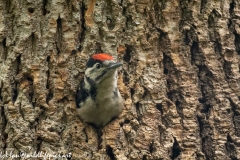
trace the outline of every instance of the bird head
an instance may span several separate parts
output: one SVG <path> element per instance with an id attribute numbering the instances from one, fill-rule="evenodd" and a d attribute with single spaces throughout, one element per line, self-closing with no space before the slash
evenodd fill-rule
<path id="1" fill-rule="evenodd" d="M 99 53 L 91 56 L 86 65 L 87 68 L 85 72 L 85 77 L 95 83 L 98 83 L 109 77 L 115 76 L 117 68 L 123 65 L 121 64 L 123 63 L 116 62 L 111 55 L 104 53 Z"/>

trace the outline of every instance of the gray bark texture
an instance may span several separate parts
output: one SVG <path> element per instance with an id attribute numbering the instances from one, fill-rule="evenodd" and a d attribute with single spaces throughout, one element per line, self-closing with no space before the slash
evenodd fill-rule
<path id="1" fill-rule="evenodd" d="M 80 160 L 84 159 L 103 160 L 171 160 L 179 159 L 184 160 L 235 160 L 240 159 L 240 35 L 240 0 L 234 0 L 99 0 L 0 0 L 0 159 L 17 159 L 34 159 L 25 155 L 42 152 L 48 154 L 67 155 L 65 159 Z M 113 55 L 118 61 L 123 62 L 123 66 L 119 73 L 119 88 L 125 101 L 123 113 L 103 128 L 101 136 L 94 127 L 81 121 L 76 115 L 75 93 L 83 76 L 87 60 L 93 53 L 104 52 Z M 14 154 L 23 156 L 14 158 Z M 39 157 L 35 159 L 44 159 L 44 157 Z M 51 159 L 61 159 L 52 157 Z"/>

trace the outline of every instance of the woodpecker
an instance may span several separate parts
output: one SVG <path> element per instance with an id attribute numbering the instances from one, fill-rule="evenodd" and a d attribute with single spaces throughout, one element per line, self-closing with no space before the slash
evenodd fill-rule
<path id="1" fill-rule="evenodd" d="M 117 70 L 123 63 L 116 62 L 111 55 L 104 53 L 99 53 L 91 56 L 87 63 L 84 78 L 81 82 L 78 90 L 76 96 L 77 115 L 85 122 L 92 124 L 97 127 L 103 127 L 113 119 L 111 118 L 117 117 L 121 113 L 123 106 L 123 100 L 117 86 L 117 79 L 118 77 Z"/>

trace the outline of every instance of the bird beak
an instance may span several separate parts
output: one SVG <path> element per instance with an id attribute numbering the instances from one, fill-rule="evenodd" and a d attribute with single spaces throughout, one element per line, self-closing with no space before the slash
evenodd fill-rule
<path id="1" fill-rule="evenodd" d="M 117 62 L 115 63 L 110 63 L 108 69 L 115 69 L 123 65 L 121 64 L 123 63 Z"/>

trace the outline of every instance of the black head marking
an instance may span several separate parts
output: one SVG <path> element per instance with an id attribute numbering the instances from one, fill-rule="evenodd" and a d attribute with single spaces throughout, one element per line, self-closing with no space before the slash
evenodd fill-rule
<path id="1" fill-rule="evenodd" d="M 87 63 L 87 65 L 86 63 L 87 68 L 93 67 L 92 66 L 97 63 L 102 63 L 102 61 L 93 59 L 94 58 L 90 58 Z"/>
<path id="2" fill-rule="evenodd" d="M 85 89 L 84 84 L 84 80 L 82 80 L 80 84 L 80 87 L 78 91 L 77 90 L 76 99 L 76 104 L 77 108 L 80 108 L 80 105 L 79 104 L 84 101 L 85 101 L 88 96 L 89 96 L 89 92 Z"/>
<path id="3" fill-rule="evenodd" d="M 106 68 L 105 71 L 104 69 L 100 75 L 96 77 L 96 81 L 100 80 L 108 71 Z"/>
<path id="4" fill-rule="evenodd" d="M 86 76 L 85 77 L 91 87 L 90 88 L 90 92 L 89 90 L 90 96 L 92 97 L 93 101 L 96 97 L 97 90 L 95 82 L 90 78 Z"/>

